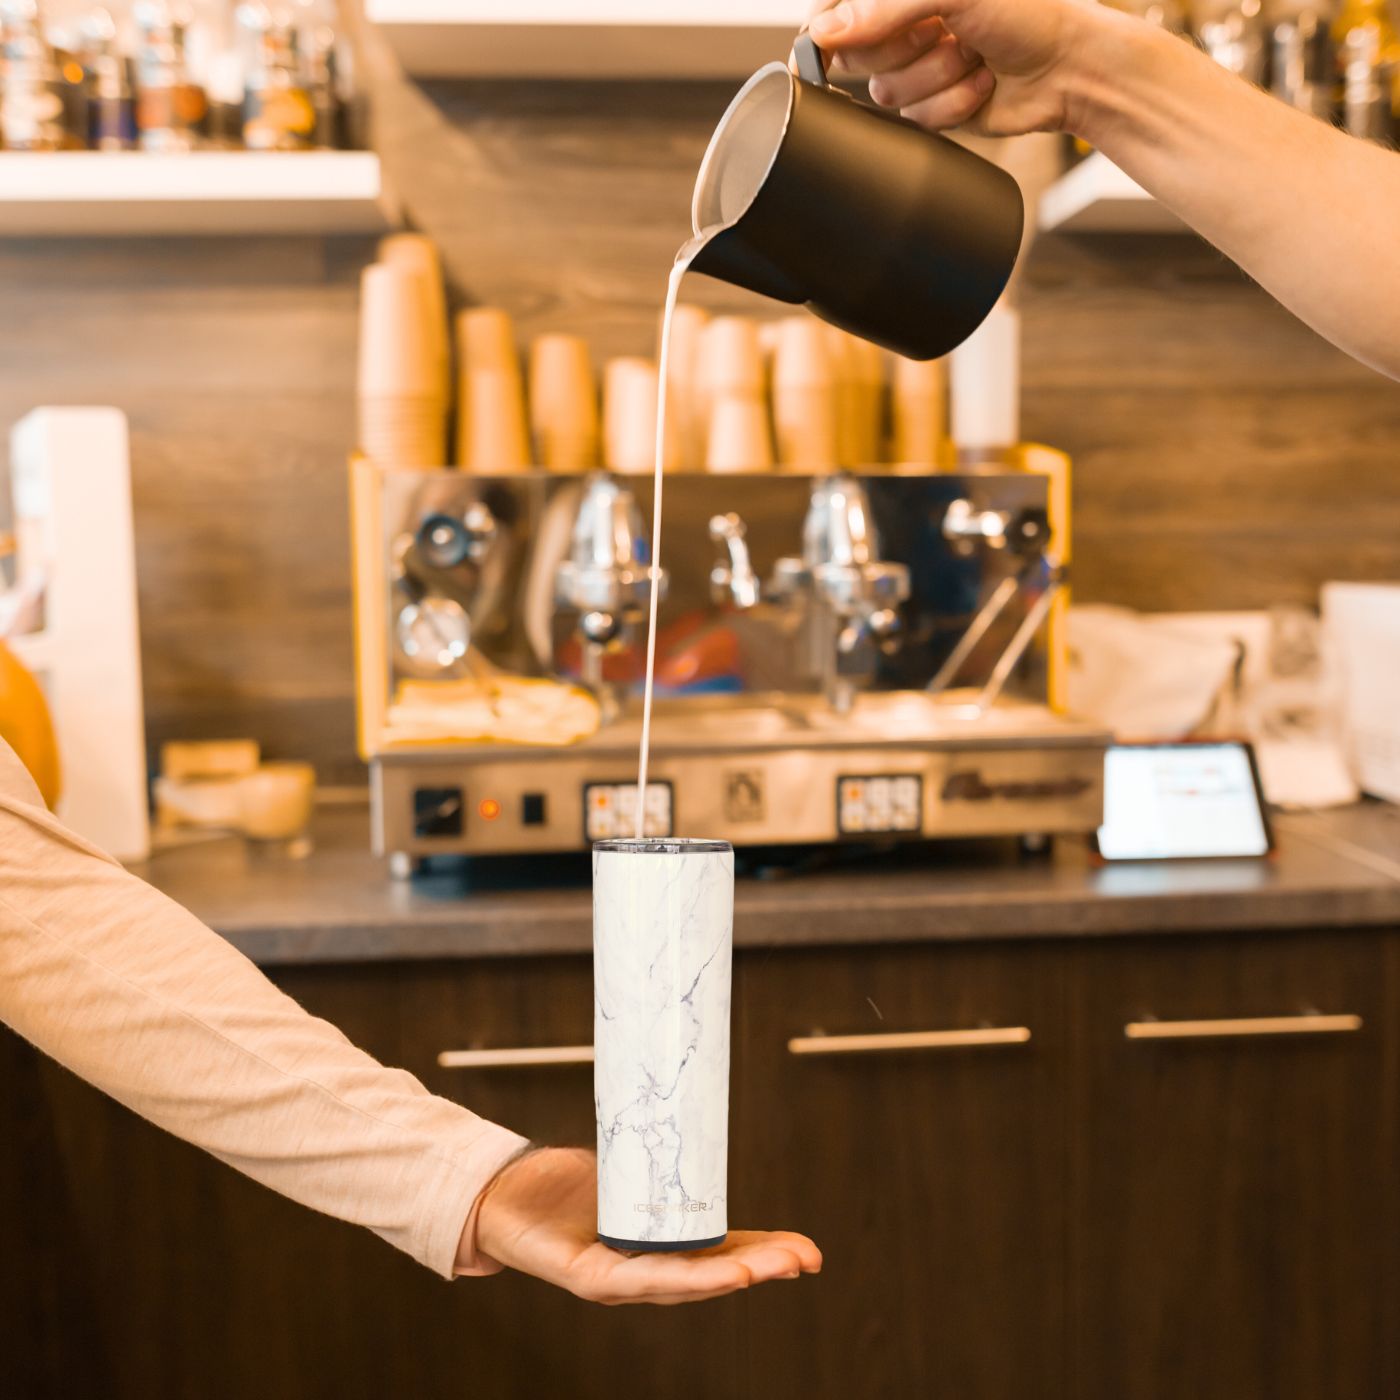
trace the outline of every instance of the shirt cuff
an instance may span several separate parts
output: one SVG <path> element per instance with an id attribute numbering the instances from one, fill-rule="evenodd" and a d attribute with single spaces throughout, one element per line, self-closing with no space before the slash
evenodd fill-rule
<path id="1" fill-rule="evenodd" d="M 444 1166 L 441 1182 L 425 1203 L 426 1241 L 421 1261 L 446 1280 L 459 1276 L 483 1276 L 499 1272 L 504 1266 L 477 1251 L 475 1245 L 480 1199 L 485 1189 L 504 1167 L 530 1147 L 529 1140 L 503 1127 L 487 1123 L 473 1138 L 469 1148 Z"/>

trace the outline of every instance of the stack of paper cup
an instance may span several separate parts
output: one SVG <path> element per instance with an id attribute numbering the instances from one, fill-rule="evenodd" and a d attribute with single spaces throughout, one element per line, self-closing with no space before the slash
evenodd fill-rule
<path id="1" fill-rule="evenodd" d="M 478 308 L 462 312 L 457 319 L 458 360 L 460 365 L 457 430 L 457 463 L 464 468 L 477 474 L 501 474 L 527 469 L 531 462 L 522 373 L 512 320 L 506 312 L 493 308 Z"/>
<path id="2" fill-rule="evenodd" d="M 429 280 L 421 270 L 397 262 L 371 265 L 362 274 L 361 314 L 358 377 L 359 446 L 374 460 L 386 466 L 441 466 L 446 459 L 445 446 L 447 409 L 439 331 Z"/>
<path id="3" fill-rule="evenodd" d="M 947 435 L 947 378 L 945 361 L 920 362 L 898 357 L 895 361 L 892 394 L 893 441 L 892 458 L 897 467 L 927 471 L 943 465 Z"/>
<path id="4" fill-rule="evenodd" d="M 838 329 L 829 327 L 836 381 L 837 455 L 841 465 L 849 469 L 861 469 L 882 461 L 885 375 L 882 351 L 872 343 Z"/>
<path id="5" fill-rule="evenodd" d="M 657 416 L 658 369 L 655 363 L 646 359 L 625 357 L 610 360 L 605 368 L 603 402 L 604 464 L 610 471 L 621 474 L 646 474 L 654 471 Z M 667 440 L 663 456 L 664 465 L 669 471 L 676 463 L 674 420 L 668 403 Z"/>
<path id="6" fill-rule="evenodd" d="M 758 324 L 750 318 L 727 316 L 714 319 L 704 326 L 699 338 L 695 378 L 698 406 L 706 422 L 717 398 L 728 396 L 762 395 L 765 387 L 764 353 Z"/>
<path id="7" fill-rule="evenodd" d="M 554 472 L 576 473 L 591 470 L 599 464 L 599 427 L 597 393 L 587 342 L 580 337 L 554 334 L 539 337 L 532 345 L 529 380 L 530 419 L 537 463 Z"/>
<path id="8" fill-rule="evenodd" d="M 438 250 L 432 240 L 420 234 L 400 233 L 382 239 L 379 246 L 379 262 L 419 272 L 425 280 L 430 315 L 429 330 L 435 354 L 440 366 L 442 395 L 451 397 L 451 369 L 445 284 Z"/>
<path id="9" fill-rule="evenodd" d="M 675 307 L 672 320 L 668 366 L 667 405 L 668 435 L 674 442 L 678 469 L 697 472 L 704 468 L 707 419 L 699 394 L 700 345 L 709 317 L 703 309 L 682 302 Z"/>
<path id="10" fill-rule="evenodd" d="M 707 446 L 706 469 L 709 473 L 726 474 L 768 471 L 774 466 L 771 423 L 767 402 L 762 396 L 745 396 L 730 394 L 715 399 L 711 412 Z"/>
<path id="11" fill-rule="evenodd" d="M 746 317 L 720 317 L 706 325 L 700 339 L 697 379 L 698 399 L 707 426 L 705 464 L 709 472 L 730 473 L 771 469 L 773 464 L 772 434 L 762 345 L 758 325 Z"/>
<path id="12" fill-rule="evenodd" d="M 772 384 L 773 414 L 779 464 L 785 469 L 819 471 L 830 470 L 842 464 L 838 454 L 838 401 L 831 341 L 827 328 L 811 316 L 795 316 L 778 321 L 774 337 Z"/>

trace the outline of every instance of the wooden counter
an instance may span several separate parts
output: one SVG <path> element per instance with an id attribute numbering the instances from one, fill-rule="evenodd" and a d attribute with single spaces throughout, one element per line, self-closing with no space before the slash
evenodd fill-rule
<path id="1" fill-rule="evenodd" d="M 1400 819 L 1393 808 L 1370 802 L 1342 812 L 1278 819 L 1279 853 L 1272 861 L 1184 862 L 1095 867 L 1082 841 L 1059 841 L 1049 857 L 1025 859 L 1008 843 L 930 845 L 910 855 L 873 858 L 847 848 L 831 857 L 838 863 L 740 879 L 736 894 L 736 946 L 743 948 L 1299 928 L 1400 926 Z M 584 953 L 592 946 L 587 857 L 451 865 L 408 886 L 391 881 L 385 863 L 371 858 L 367 808 L 326 810 L 318 818 L 314 852 L 304 861 L 228 839 L 161 853 L 137 872 L 188 907 L 263 966 Z M 1393 852 L 1393 865 L 1366 857 L 1363 844 Z"/>

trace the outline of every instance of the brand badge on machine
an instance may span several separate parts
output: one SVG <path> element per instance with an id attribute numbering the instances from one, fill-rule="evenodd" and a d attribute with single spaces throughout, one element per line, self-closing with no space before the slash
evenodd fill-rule
<path id="1" fill-rule="evenodd" d="M 950 774 L 943 787 L 941 795 L 943 801 L 987 802 L 996 799 L 1015 801 L 1044 801 L 1076 798 L 1089 791 L 1091 784 L 1083 778 L 1052 779 L 1036 781 L 988 782 L 979 770 L 964 770 Z"/>
<path id="2" fill-rule="evenodd" d="M 765 817 L 764 783 L 762 772 L 755 770 L 734 770 L 725 773 L 725 786 L 724 807 L 726 819 L 732 822 L 750 823 L 763 821 Z"/>

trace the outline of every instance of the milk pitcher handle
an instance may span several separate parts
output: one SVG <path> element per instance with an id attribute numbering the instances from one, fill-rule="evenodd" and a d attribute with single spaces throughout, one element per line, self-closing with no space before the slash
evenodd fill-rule
<path id="1" fill-rule="evenodd" d="M 793 65 L 800 80 L 809 84 L 823 88 L 829 87 L 826 69 L 826 58 L 808 31 L 804 30 L 795 41 L 792 52 Z"/>

